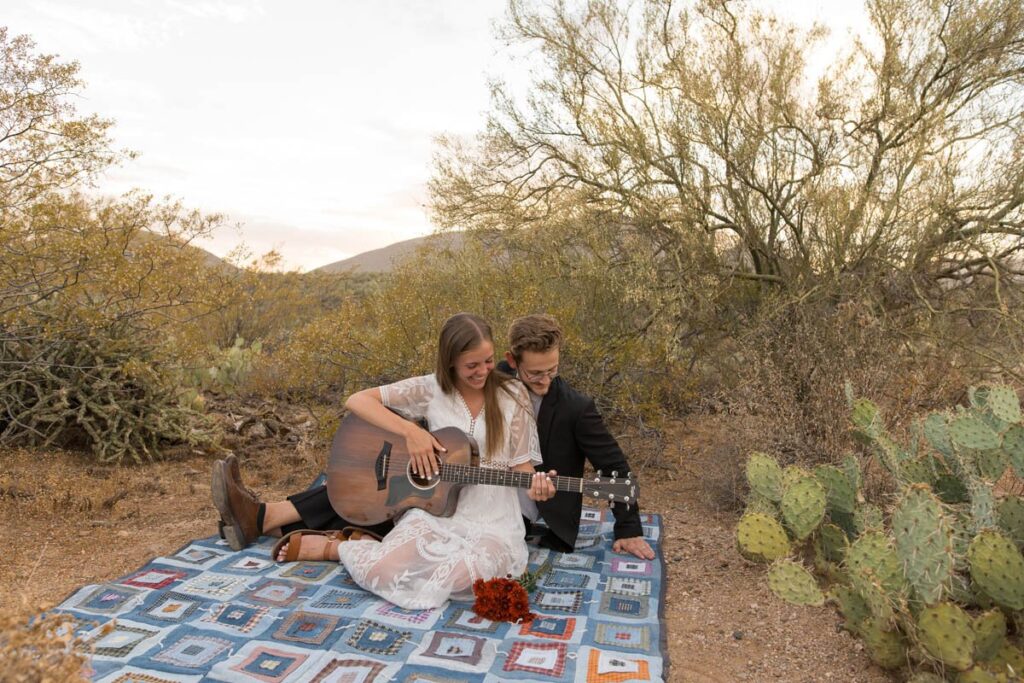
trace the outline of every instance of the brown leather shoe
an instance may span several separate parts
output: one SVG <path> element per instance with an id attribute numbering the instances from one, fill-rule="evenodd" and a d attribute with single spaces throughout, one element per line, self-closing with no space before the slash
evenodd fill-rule
<path id="1" fill-rule="evenodd" d="M 257 519 L 259 500 L 243 487 L 234 476 L 230 465 L 225 459 L 214 462 L 211 488 L 213 501 L 224 523 L 224 536 L 233 550 L 242 550 L 260 535 L 257 526 Z"/>
<path id="2" fill-rule="evenodd" d="M 225 458 L 225 462 L 232 477 L 235 481 L 248 495 L 259 501 L 259 495 L 246 486 L 241 475 L 239 460 L 236 455 L 232 453 Z"/>

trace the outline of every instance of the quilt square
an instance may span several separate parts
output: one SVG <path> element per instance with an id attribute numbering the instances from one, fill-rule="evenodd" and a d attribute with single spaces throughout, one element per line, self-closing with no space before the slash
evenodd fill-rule
<path id="1" fill-rule="evenodd" d="M 189 576 L 189 572 L 167 569 L 152 568 L 137 573 L 121 580 L 119 583 L 143 588 L 154 589 L 159 589 L 164 588 L 181 579 Z"/>
<path id="2" fill-rule="evenodd" d="M 199 545 L 190 545 L 170 556 L 161 560 L 161 562 L 182 566 L 195 567 L 206 569 L 225 558 L 229 556 L 228 552 L 212 548 Z"/>
<path id="3" fill-rule="evenodd" d="M 363 620 L 358 623 L 353 634 L 347 641 L 348 645 L 358 650 L 372 654 L 385 655 L 391 656 L 400 651 L 402 647 L 411 637 L 411 632 L 398 630 L 371 620 Z"/>
<path id="4" fill-rule="evenodd" d="M 581 522 L 599 522 L 603 521 L 604 515 L 603 509 L 588 509 L 586 508 L 582 510 L 581 517 Z"/>
<path id="5" fill-rule="evenodd" d="M 202 617 L 196 625 L 201 627 L 208 624 L 216 628 L 216 630 L 233 633 L 254 635 L 263 629 L 258 629 L 261 623 L 269 612 L 269 608 L 260 606 L 235 603 L 221 603 L 214 606 L 210 613 Z"/>
<path id="6" fill-rule="evenodd" d="M 646 576 L 648 577 L 653 575 L 653 565 L 651 561 L 632 558 L 627 559 L 615 557 L 611 561 L 611 573 L 624 574 L 634 576 Z"/>
<path id="7" fill-rule="evenodd" d="M 595 547 L 604 539 L 600 536 L 578 536 L 575 543 L 574 548 L 577 550 L 581 550 Z"/>
<path id="8" fill-rule="evenodd" d="M 585 523 L 580 525 L 578 534 L 584 536 L 595 536 L 600 535 L 601 529 L 601 523 Z"/>
<path id="9" fill-rule="evenodd" d="M 473 679 L 425 672 L 414 672 L 401 679 L 401 683 L 468 683 L 472 680 L 478 680 L 474 677 Z"/>
<path id="10" fill-rule="evenodd" d="M 154 661 L 190 669 L 205 669 L 206 665 L 233 647 L 234 643 L 228 639 L 192 634 L 186 634 L 150 658 Z"/>
<path id="11" fill-rule="evenodd" d="M 255 680 L 267 683 L 278 683 L 284 680 L 316 655 L 291 648 L 274 646 L 268 643 L 255 642 L 247 645 L 237 654 L 226 662 L 222 662 L 214 667 L 214 672 L 220 673 L 221 680 Z"/>
<path id="12" fill-rule="evenodd" d="M 422 629 L 429 629 L 439 620 L 441 612 L 437 609 L 410 610 L 399 607 L 389 602 L 383 602 L 378 605 L 370 607 L 363 616 L 372 618 L 383 623 L 399 626 L 411 626 Z"/>
<path id="13" fill-rule="evenodd" d="M 464 633 L 437 631 L 429 635 L 409 658 L 409 662 L 430 667 L 466 672 L 484 672 L 489 670 L 496 656 L 495 642 L 483 637 Z"/>
<path id="14" fill-rule="evenodd" d="M 650 647 L 651 640 L 650 627 L 645 625 L 633 625 L 621 623 L 602 623 L 596 623 L 594 639 L 597 644 L 624 649 L 647 651 Z"/>
<path id="15" fill-rule="evenodd" d="M 399 668 L 398 664 L 388 664 L 384 662 L 367 658 L 358 658 L 341 655 L 330 655 L 326 661 L 319 661 L 305 673 L 304 677 L 312 683 L 381 683 L 390 680 L 389 671 Z"/>
<path id="16" fill-rule="evenodd" d="M 176 674 L 133 667 L 124 667 L 96 681 L 96 683 L 198 683 L 201 679 L 201 675 L 191 674 Z"/>
<path id="17" fill-rule="evenodd" d="M 127 660 L 141 654 L 150 648 L 166 630 L 134 622 L 120 621 L 115 621 L 108 631 L 105 626 L 100 628 L 93 637 L 85 641 L 85 646 L 96 658 Z"/>
<path id="18" fill-rule="evenodd" d="M 462 608 L 457 608 L 449 615 L 444 627 L 474 632 L 492 634 L 497 632 L 503 625 L 501 622 L 497 622 L 481 617 L 471 610 Z"/>
<path id="19" fill-rule="evenodd" d="M 242 556 L 240 557 L 232 557 L 225 561 L 217 565 L 216 569 L 227 571 L 250 573 L 255 574 L 275 565 L 273 561 L 261 557 L 251 556 Z"/>
<path id="20" fill-rule="evenodd" d="M 589 588 L 593 577 L 589 575 L 577 572 L 554 570 L 547 573 L 541 580 L 540 585 L 546 588 Z"/>
<path id="21" fill-rule="evenodd" d="M 338 565 L 324 562 L 308 562 L 303 561 L 292 563 L 277 575 L 283 578 L 291 578 L 313 583 L 320 581 L 331 573 L 337 571 Z"/>
<path id="22" fill-rule="evenodd" d="M 323 592 L 319 593 L 311 599 L 310 606 L 315 609 L 330 611 L 339 611 L 352 610 L 367 601 L 373 599 L 370 594 L 366 592 L 330 588 Z"/>
<path id="23" fill-rule="evenodd" d="M 571 553 L 567 554 L 561 553 L 557 553 L 552 563 L 554 567 L 569 569 L 589 570 L 595 566 L 596 558 L 592 555 L 581 553 Z"/>
<path id="24" fill-rule="evenodd" d="M 534 603 L 539 609 L 552 611 L 556 611 L 570 613 L 578 613 L 582 604 L 584 595 L 582 590 L 572 590 L 550 591 L 538 589 L 535 593 Z"/>
<path id="25" fill-rule="evenodd" d="M 524 671 L 544 675 L 556 679 L 561 677 L 565 669 L 567 646 L 562 643 L 542 643 L 517 641 L 512 646 L 503 668 L 506 671 Z"/>
<path id="26" fill-rule="evenodd" d="M 103 584 L 88 591 L 77 603 L 69 606 L 74 609 L 95 613 L 110 615 L 119 614 L 129 609 L 140 600 L 143 593 L 140 589 L 112 584 Z"/>
<path id="27" fill-rule="evenodd" d="M 576 618 L 569 617 L 565 618 L 539 615 L 531 621 L 522 624 L 518 633 L 522 636 L 532 636 L 549 639 L 562 640 L 571 640 L 576 624 Z"/>
<path id="28" fill-rule="evenodd" d="M 301 611 L 297 611 L 290 614 L 273 634 L 276 639 L 313 645 L 323 645 L 333 633 L 340 620 L 338 617 Z"/>
<path id="29" fill-rule="evenodd" d="M 273 607 L 286 607 L 298 601 L 308 589 L 300 585 L 281 580 L 268 579 L 261 582 L 254 588 L 243 593 L 240 598 L 246 601 L 269 605 Z"/>
<path id="30" fill-rule="evenodd" d="M 632 619 L 645 619 L 649 613 L 649 599 L 641 596 L 627 596 L 605 593 L 601 597 L 598 607 L 598 613 L 612 617 Z"/>
<path id="31" fill-rule="evenodd" d="M 608 652 L 595 649 L 590 649 L 580 654 L 580 658 L 586 660 L 586 683 L 619 683 L 647 681 L 652 681 L 649 665 L 645 658 L 640 658 L 625 656 L 620 653 Z"/>
<path id="32" fill-rule="evenodd" d="M 176 623 L 181 623 L 189 619 L 203 604 L 202 599 L 173 591 L 165 591 L 157 594 L 155 601 L 149 606 L 141 610 L 141 615 L 155 620 Z"/>
<path id="33" fill-rule="evenodd" d="M 647 596 L 652 594 L 652 584 L 651 580 L 616 577 L 609 577 L 606 588 L 607 592 L 633 596 Z"/>
<path id="34" fill-rule="evenodd" d="M 177 588 L 178 592 L 196 595 L 222 600 L 234 597 L 245 587 L 248 580 L 247 577 L 205 572 L 181 584 Z"/>

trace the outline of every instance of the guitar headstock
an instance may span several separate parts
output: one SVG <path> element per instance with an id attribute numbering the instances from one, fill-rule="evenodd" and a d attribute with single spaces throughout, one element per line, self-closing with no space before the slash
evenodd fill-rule
<path id="1" fill-rule="evenodd" d="M 624 503 L 628 505 L 633 505 L 637 503 L 639 494 L 639 487 L 631 472 L 623 476 L 619 476 L 617 472 L 612 471 L 611 476 L 606 476 L 598 470 L 596 476 L 583 479 L 583 494 L 612 503 Z"/>

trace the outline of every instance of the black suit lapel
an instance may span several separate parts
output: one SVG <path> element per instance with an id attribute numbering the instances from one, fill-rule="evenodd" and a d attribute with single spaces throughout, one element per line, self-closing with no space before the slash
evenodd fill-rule
<path id="1" fill-rule="evenodd" d="M 551 428 L 555 412 L 555 407 L 558 402 L 560 391 L 559 378 L 555 378 L 547 394 L 543 397 L 537 419 L 538 425 L 538 435 L 542 456 L 547 453 L 548 446 L 550 438 Z"/>

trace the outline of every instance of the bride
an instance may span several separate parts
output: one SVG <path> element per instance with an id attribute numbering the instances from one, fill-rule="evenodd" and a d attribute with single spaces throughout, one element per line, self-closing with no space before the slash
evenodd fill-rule
<path id="1" fill-rule="evenodd" d="M 527 391 L 522 384 L 495 372 L 495 353 L 491 327 L 479 316 L 461 312 L 448 319 L 441 328 L 435 373 L 355 393 L 346 402 L 347 409 L 376 426 L 404 436 L 414 474 L 430 479 L 438 474 L 434 452 L 444 450 L 429 432 L 393 413 L 390 408 L 409 418 L 425 417 L 432 429 L 455 426 L 478 441 L 481 468 L 505 468 L 535 474 L 527 496 L 534 500 L 548 500 L 555 491 L 548 475 L 534 471 L 534 465 L 541 462 L 535 421 Z M 439 607 L 449 599 L 473 599 L 472 584 L 476 580 L 522 574 L 528 562 L 519 499 L 514 488 L 472 485 L 462 488 L 456 511 L 452 517 L 437 517 L 416 508 L 406 512 L 383 540 L 352 540 L 341 543 L 332 537 L 303 537 L 299 559 L 338 558 L 359 585 L 401 607 L 412 610 Z M 285 544 L 279 556 L 288 552 Z"/>

